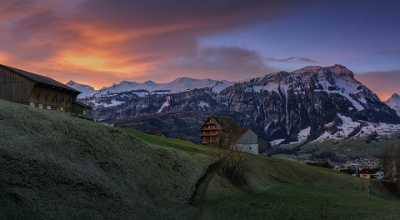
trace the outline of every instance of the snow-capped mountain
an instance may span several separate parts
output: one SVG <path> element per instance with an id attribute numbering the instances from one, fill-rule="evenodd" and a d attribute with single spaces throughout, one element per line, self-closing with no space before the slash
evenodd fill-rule
<path id="1" fill-rule="evenodd" d="M 82 93 L 80 95 L 79 93 L 78 99 L 81 99 L 89 97 L 93 95 L 96 91 L 94 88 L 88 85 L 78 83 L 73 81 L 70 81 L 66 84 L 70 87 Z"/>
<path id="2" fill-rule="evenodd" d="M 228 81 L 220 81 L 209 79 L 196 79 L 185 77 L 183 77 L 167 83 L 156 83 L 152 81 L 149 81 L 142 83 L 126 81 L 123 81 L 110 87 L 104 88 L 96 92 L 95 96 L 103 96 L 112 94 L 128 92 L 135 91 L 161 92 L 168 93 L 176 93 L 202 88 L 212 88 L 215 92 L 219 92 L 233 84 Z"/>
<path id="3" fill-rule="evenodd" d="M 253 129 L 258 135 L 272 144 L 300 144 L 312 142 L 320 142 L 330 140 L 335 141 L 344 139 L 366 137 L 370 135 L 380 135 L 385 136 L 400 132 L 400 120 L 395 111 L 380 101 L 378 97 L 365 86 L 356 80 L 352 72 L 345 67 L 340 65 L 325 67 L 308 67 L 291 72 L 281 72 L 268 74 L 264 77 L 253 79 L 245 82 L 237 83 L 222 90 L 217 90 L 213 87 L 202 88 L 198 83 L 193 83 L 191 79 L 181 78 L 168 84 L 174 87 L 176 92 L 160 92 L 152 93 L 144 90 L 116 93 L 106 96 L 92 98 L 85 101 L 94 106 L 96 119 L 124 126 L 130 126 L 149 132 L 163 133 L 168 136 L 186 138 L 195 141 L 199 139 L 198 131 L 204 119 L 211 114 L 231 116 L 243 126 Z M 184 89 L 197 87 L 201 87 L 180 92 Z M 205 86 L 211 84 L 203 82 Z M 164 86 L 156 89 L 168 88 Z"/>
<path id="4" fill-rule="evenodd" d="M 386 102 L 387 105 L 396 111 L 399 116 L 400 116 L 400 95 L 399 95 L 396 93 L 394 93 Z"/>
<path id="5" fill-rule="evenodd" d="M 254 79 L 248 82 L 241 83 L 222 91 L 223 102 L 231 111 L 240 112 L 248 118 L 243 124 L 263 133 L 263 137 L 275 144 L 280 140 L 278 144 L 300 144 L 306 142 L 344 139 L 356 137 L 363 137 L 376 133 L 386 135 L 400 131 L 400 119 L 393 110 L 379 100 L 375 94 L 355 79 L 353 73 L 341 64 L 328 67 L 311 66 L 291 72 L 281 72 L 269 74 L 262 78 Z"/>

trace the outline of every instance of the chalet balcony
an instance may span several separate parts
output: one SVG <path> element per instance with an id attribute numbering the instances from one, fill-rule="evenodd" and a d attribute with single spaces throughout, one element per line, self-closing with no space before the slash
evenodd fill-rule
<path id="1" fill-rule="evenodd" d="M 201 137 L 215 136 L 219 136 L 221 134 L 218 132 L 202 132 Z"/>
<path id="2" fill-rule="evenodd" d="M 203 128 L 200 130 L 205 131 L 220 131 L 220 129 L 216 128 Z"/>

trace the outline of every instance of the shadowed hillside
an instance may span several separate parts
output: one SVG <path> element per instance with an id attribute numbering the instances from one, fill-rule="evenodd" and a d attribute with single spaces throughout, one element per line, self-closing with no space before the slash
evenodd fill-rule
<path id="1" fill-rule="evenodd" d="M 20 105 L 12 104 L 0 101 L 0 162 L 1 166 L 0 183 L 0 219 L 16 217 L 26 218 L 63 219 L 76 218 L 111 219 L 132 218 L 137 219 L 150 218 L 171 218 L 190 217 L 191 207 L 186 204 L 191 195 L 195 183 L 202 173 L 202 167 L 207 166 L 208 158 L 191 156 L 184 152 L 168 148 L 163 148 L 147 145 L 132 135 L 119 129 L 110 128 L 87 121 L 73 118 L 65 114 L 41 111 Z"/>
<path id="2" fill-rule="evenodd" d="M 335 174 L 329 170 L 306 166 L 296 162 L 246 155 L 240 155 L 240 171 L 236 176 L 228 172 L 233 164 L 222 163 L 214 167 L 210 167 L 230 153 L 193 144 L 185 141 L 144 134 L 135 130 L 113 128 L 72 117 L 66 114 L 35 109 L 26 106 L 0 101 L 0 219 L 195 219 L 340 219 L 346 217 L 353 219 L 375 219 L 380 216 L 395 219 L 400 216 L 399 201 L 382 192 L 376 184 L 365 182 L 349 176 Z M 191 202 L 196 195 L 196 203 Z"/>

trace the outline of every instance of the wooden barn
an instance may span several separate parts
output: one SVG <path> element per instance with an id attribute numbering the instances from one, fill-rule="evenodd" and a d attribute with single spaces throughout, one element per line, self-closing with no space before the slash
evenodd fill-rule
<path id="1" fill-rule="evenodd" d="M 213 116 L 206 119 L 206 120 L 201 128 L 201 140 L 202 144 L 207 145 L 211 145 L 216 146 L 227 149 L 230 149 L 253 154 L 259 154 L 260 150 L 259 148 L 258 137 L 251 129 L 242 128 L 230 118 L 226 117 L 215 117 Z"/>
<path id="2" fill-rule="evenodd" d="M 87 110 L 80 104 L 75 101 L 80 92 L 62 83 L 47 77 L 4 65 L 0 65 L 0 98 L 5 100 L 28 105 L 42 109 L 55 110 L 75 113 L 80 115 L 84 113 L 83 110 Z"/>

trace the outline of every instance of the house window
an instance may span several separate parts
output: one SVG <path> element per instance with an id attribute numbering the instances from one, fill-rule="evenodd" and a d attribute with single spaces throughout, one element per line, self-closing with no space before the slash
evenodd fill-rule
<path id="1" fill-rule="evenodd" d="M 50 110 L 53 108 L 51 106 L 47 106 L 47 109 Z"/>
<path id="2" fill-rule="evenodd" d="M 30 101 L 30 105 L 31 107 L 35 107 L 35 103 L 31 102 Z"/>
<path id="3" fill-rule="evenodd" d="M 64 112 L 64 108 L 62 107 L 60 107 L 60 111 L 63 112 Z"/>
<path id="4" fill-rule="evenodd" d="M 43 109 L 43 104 L 40 104 L 38 105 L 39 109 Z"/>

